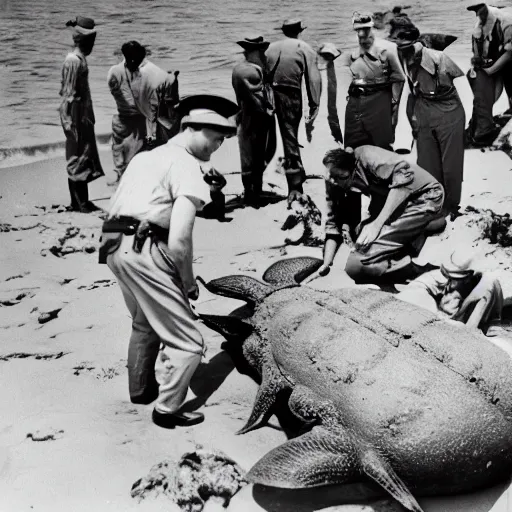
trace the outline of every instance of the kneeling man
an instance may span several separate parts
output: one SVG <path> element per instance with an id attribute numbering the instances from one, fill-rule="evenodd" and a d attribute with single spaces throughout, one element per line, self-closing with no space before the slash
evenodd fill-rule
<path id="1" fill-rule="evenodd" d="M 440 216 L 444 200 L 444 190 L 438 181 L 418 165 L 404 161 L 402 156 L 375 146 L 363 145 L 353 151 L 349 148 L 345 150 L 337 149 L 327 152 L 323 161 L 327 171 L 326 186 L 327 214 L 323 265 L 317 273 L 326 276 L 342 241 L 342 224 L 348 224 L 352 238 L 355 239 L 355 249 L 349 255 L 345 270 L 356 283 L 396 283 L 415 278 L 428 269 L 414 263 L 411 258 L 418 255 L 431 229 L 443 229 L 447 222 Z M 351 203 L 344 200 L 348 190 L 370 196 L 369 218 L 358 224 L 360 213 L 351 211 Z"/>

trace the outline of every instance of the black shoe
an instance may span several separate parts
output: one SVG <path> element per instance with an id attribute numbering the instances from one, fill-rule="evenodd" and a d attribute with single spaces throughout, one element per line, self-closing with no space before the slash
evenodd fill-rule
<path id="1" fill-rule="evenodd" d="M 430 221 L 428 225 L 425 228 L 425 233 L 430 234 L 428 235 L 436 234 L 440 233 L 444 231 L 447 225 L 447 224 L 446 220 L 444 216 L 440 215 L 440 216 Z"/>
<path id="2" fill-rule="evenodd" d="M 153 422 L 158 426 L 168 429 L 172 429 L 178 426 L 191 426 L 204 422 L 204 414 L 197 412 L 188 412 L 166 413 L 161 413 L 156 410 L 153 410 L 152 417 Z"/>

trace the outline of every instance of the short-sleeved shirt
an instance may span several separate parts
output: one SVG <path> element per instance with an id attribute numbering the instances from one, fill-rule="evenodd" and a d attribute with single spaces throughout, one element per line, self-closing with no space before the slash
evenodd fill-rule
<path id="1" fill-rule="evenodd" d="M 405 82 L 405 76 L 397 56 L 388 48 L 376 40 L 369 50 L 365 50 L 360 47 L 342 54 L 340 58 L 341 65 L 348 66 L 352 76 L 353 83 L 357 85 L 365 85 L 399 82 Z"/>
<path id="2" fill-rule="evenodd" d="M 453 80 L 464 75 L 463 71 L 443 52 L 427 48 L 423 48 L 421 54 L 419 65 L 406 70 L 415 95 L 429 102 L 427 109 L 435 109 L 444 112 L 450 112 L 460 107 L 460 100 L 456 89 L 453 84 Z"/>
<path id="3" fill-rule="evenodd" d="M 439 182 L 425 170 L 416 164 L 405 162 L 401 156 L 391 151 L 380 148 L 376 146 L 365 145 L 355 149 L 356 164 L 350 189 L 368 196 L 379 205 L 383 205 L 391 188 L 400 188 L 407 192 L 406 197 L 426 191 L 433 187 L 440 187 Z M 344 191 L 326 180 L 326 199 L 327 205 L 326 228 L 326 235 L 340 235 L 342 226 L 345 222 L 345 218 L 348 213 L 344 211 L 343 205 Z"/>
<path id="4" fill-rule="evenodd" d="M 141 220 L 146 220 L 169 230 L 172 207 L 178 197 L 185 196 L 192 200 L 199 211 L 210 199 L 210 188 L 203 179 L 202 165 L 209 169 L 209 164 L 198 159 L 192 155 L 173 138 L 168 143 L 149 151 L 137 154 L 131 161 L 122 177 L 118 187 L 111 200 L 109 217 L 120 216 L 129 216 Z"/>

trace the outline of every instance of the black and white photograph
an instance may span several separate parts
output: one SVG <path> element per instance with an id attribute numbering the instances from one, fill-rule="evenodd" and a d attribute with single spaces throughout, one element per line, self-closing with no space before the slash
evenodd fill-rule
<path id="1" fill-rule="evenodd" d="M 512 0 L 409 0 L 406 4 L 393 0 L 0 0 L 0 390 L 0 512 L 512 512 Z"/>

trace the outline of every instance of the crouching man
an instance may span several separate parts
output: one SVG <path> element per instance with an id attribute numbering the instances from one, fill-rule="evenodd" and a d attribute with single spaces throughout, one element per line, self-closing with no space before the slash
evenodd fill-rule
<path id="1" fill-rule="evenodd" d="M 423 307 L 453 320 L 461 322 L 474 329 L 479 329 L 488 336 L 499 336 L 503 331 L 500 327 L 504 299 L 501 286 L 498 280 L 488 273 L 483 273 L 474 269 L 472 259 L 461 251 L 456 251 L 441 265 L 440 269 L 425 273 L 409 283 L 396 297 L 400 299 Z"/>
<path id="2" fill-rule="evenodd" d="M 192 232 L 197 211 L 210 201 L 210 187 L 205 181 L 202 168 L 226 138 L 236 134 L 236 126 L 232 118 L 238 111 L 237 105 L 223 98 L 207 95 L 188 96 L 177 107 L 182 115 L 182 131 L 165 144 L 151 151 L 137 154 L 130 162 L 111 201 L 110 214 L 103 227 L 103 243 L 100 249 L 100 262 L 105 261 L 116 276 L 132 319 L 132 330 L 128 353 L 129 392 L 133 403 L 149 404 L 156 399 L 153 420 L 160 427 L 171 428 L 177 425 L 188 426 L 204 420 L 202 413 L 181 411 L 191 379 L 200 362 L 203 351 L 203 339 L 196 325 L 196 319 L 188 300 L 197 299 L 198 289 L 193 272 Z M 162 367 L 162 377 L 159 386 L 155 376 L 155 365 L 158 361 Z"/>
<path id="3" fill-rule="evenodd" d="M 426 171 L 417 165 L 405 162 L 401 156 L 389 151 L 375 146 L 365 145 L 353 150 L 334 149 L 326 153 L 323 162 L 327 170 L 326 185 L 327 215 L 323 264 L 317 275 L 326 275 L 342 242 L 342 226 L 347 223 L 356 248 L 349 255 L 345 269 L 347 273 L 357 284 L 370 283 L 399 283 L 416 277 L 432 267 L 423 267 L 414 263 L 411 258 L 418 255 L 429 233 L 433 230 L 442 230 L 446 225 L 445 219 L 440 216 L 444 199 L 443 187 Z M 350 190 L 370 197 L 369 218 L 356 225 L 360 218 L 360 212 L 351 211 L 353 204 L 344 200 L 345 192 Z"/>

